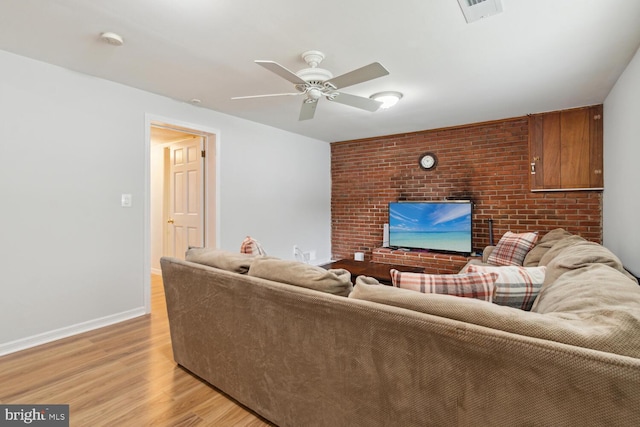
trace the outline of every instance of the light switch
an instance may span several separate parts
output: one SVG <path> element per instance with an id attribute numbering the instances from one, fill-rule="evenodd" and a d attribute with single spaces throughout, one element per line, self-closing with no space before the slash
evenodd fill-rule
<path id="1" fill-rule="evenodd" d="M 122 194 L 121 197 L 121 206 L 124 207 L 132 207 L 132 195 L 130 194 Z"/>

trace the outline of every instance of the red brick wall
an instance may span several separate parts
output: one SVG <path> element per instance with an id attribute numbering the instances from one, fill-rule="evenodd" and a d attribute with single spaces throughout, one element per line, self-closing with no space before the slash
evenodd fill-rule
<path id="1" fill-rule="evenodd" d="M 377 248 L 373 250 L 371 259 L 375 262 L 389 264 L 414 266 L 423 267 L 425 272 L 429 274 L 456 274 L 463 268 L 472 257 L 468 257 L 460 255 L 431 252 L 394 250 L 387 248 Z"/>
<path id="2" fill-rule="evenodd" d="M 353 258 L 353 252 L 364 251 L 366 259 L 370 259 L 373 250 L 382 246 L 383 226 L 387 221 L 388 203 L 392 201 L 428 201 L 449 198 L 470 198 L 474 202 L 473 225 L 473 247 L 479 250 L 489 243 L 488 219 L 493 218 L 494 239 L 496 243 L 505 231 L 538 231 L 541 235 L 552 229 L 560 227 L 601 244 L 602 234 L 602 193 L 597 191 L 543 192 L 529 192 L 528 120 L 525 116 L 506 120 L 353 141 L 331 143 L 332 189 L 332 251 L 334 258 Z M 438 157 L 438 164 L 435 170 L 425 171 L 418 166 L 419 155 L 432 150 Z"/>

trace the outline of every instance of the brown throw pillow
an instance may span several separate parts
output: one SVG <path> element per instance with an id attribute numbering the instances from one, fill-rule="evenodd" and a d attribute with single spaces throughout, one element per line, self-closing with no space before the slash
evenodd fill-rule
<path id="1" fill-rule="evenodd" d="M 249 270 L 248 275 L 265 279 L 303 287 L 337 295 L 348 296 L 353 288 L 351 280 L 351 274 L 347 270 L 341 269 L 327 270 L 321 267 L 307 264 L 296 261 L 292 261 L 272 258 L 257 257 L 253 262 Z"/>
<path id="2" fill-rule="evenodd" d="M 528 267 L 534 267 L 539 265 L 541 259 L 555 243 L 562 239 L 573 235 L 560 227 L 549 232 L 539 239 L 535 246 L 528 252 L 523 262 L 523 266 Z"/>
<path id="3" fill-rule="evenodd" d="M 186 261 L 197 263 L 217 268 L 224 270 L 242 274 L 246 274 L 249 270 L 251 264 L 257 255 L 252 255 L 232 252 L 209 248 L 189 248 L 185 256 Z"/>

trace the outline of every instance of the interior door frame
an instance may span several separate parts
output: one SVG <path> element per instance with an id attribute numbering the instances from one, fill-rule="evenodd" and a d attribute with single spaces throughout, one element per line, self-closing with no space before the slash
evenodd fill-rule
<path id="1" fill-rule="evenodd" d="M 207 183 L 214 182 L 213 186 L 206 184 L 204 195 L 204 205 L 208 207 L 213 206 L 213 209 L 209 208 L 205 209 L 204 230 L 212 230 L 215 237 L 215 242 L 210 241 L 209 236 L 213 233 L 205 231 L 204 240 L 205 246 L 220 247 L 220 205 L 219 201 L 220 195 L 219 187 L 220 181 L 220 144 L 221 138 L 219 130 L 205 125 L 186 122 L 176 119 L 145 113 L 145 156 L 144 179 L 144 216 L 143 233 L 144 237 L 143 260 L 143 285 L 144 291 L 143 302 L 146 315 L 151 312 L 151 181 L 151 126 L 164 126 L 207 136 L 204 142 L 207 157 L 214 156 L 214 163 L 212 168 L 210 161 L 205 158 L 203 176 L 203 181 Z M 212 214 L 214 219 L 210 221 Z"/>

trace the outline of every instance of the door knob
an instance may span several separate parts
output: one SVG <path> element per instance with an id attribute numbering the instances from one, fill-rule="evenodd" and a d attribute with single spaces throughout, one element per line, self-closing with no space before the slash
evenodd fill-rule
<path id="1" fill-rule="evenodd" d="M 174 224 L 174 219 L 170 218 L 167 220 L 168 225 L 169 224 Z"/>

